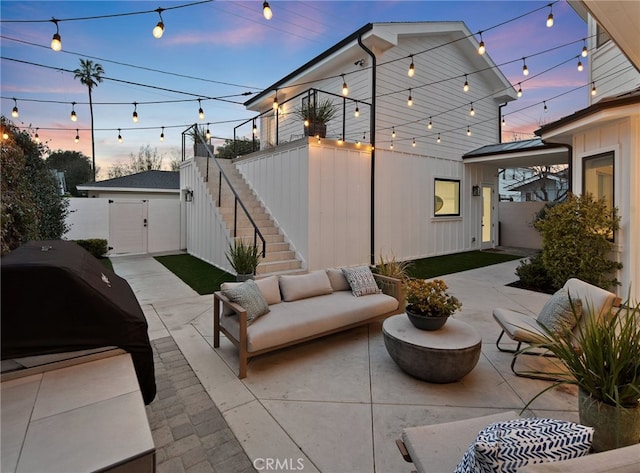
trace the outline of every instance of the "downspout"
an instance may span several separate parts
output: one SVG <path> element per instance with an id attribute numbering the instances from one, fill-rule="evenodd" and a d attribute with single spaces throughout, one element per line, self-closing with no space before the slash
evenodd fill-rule
<path id="1" fill-rule="evenodd" d="M 375 148 L 376 102 L 376 55 L 362 43 L 362 33 L 357 37 L 359 46 L 372 58 L 372 72 L 371 89 L 372 93 L 370 119 L 370 131 L 371 151 L 370 202 L 370 264 L 375 265 Z"/>

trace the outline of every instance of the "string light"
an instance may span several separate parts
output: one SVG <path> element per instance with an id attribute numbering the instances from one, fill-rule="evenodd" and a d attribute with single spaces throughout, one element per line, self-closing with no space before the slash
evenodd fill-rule
<path id="1" fill-rule="evenodd" d="M 76 103 L 77 102 L 72 102 L 72 109 L 70 117 L 71 121 L 76 122 L 77 120 L 77 115 L 74 108 Z"/>
<path id="2" fill-rule="evenodd" d="M 2 138 L 3 140 L 7 140 L 9 137 L 9 135 L 6 129 L 3 126 L 2 133 Z"/>
<path id="3" fill-rule="evenodd" d="M 547 18 L 546 22 L 546 26 L 549 28 L 551 28 L 552 27 L 554 23 L 554 19 L 552 11 L 552 4 L 549 4 L 550 10 L 550 12 Z"/>
<path id="4" fill-rule="evenodd" d="M 475 110 L 473 106 L 473 102 L 470 103 L 470 108 L 469 112 L 471 116 L 474 116 L 475 114 Z"/>
<path id="5" fill-rule="evenodd" d="M 208 127 L 209 124 L 207 124 L 207 128 L 205 132 L 205 136 L 208 141 L 211 137 L 211 135 L 210 131 Z"/>
<path id="6" fill-rule="evenodd" d="M 162 15 L 163 8 L 159 8 L 155 10 L 159 13 L 160 20 L 154 28 L 153 27 L 152 33 L 155 38 L 159 39 L 163 36 L 164 30 L 164 25 Z"/>
<path id="7" fill-rule="evenodd" d="M 523 57 L 522 59 L 523 61 L 523 67 L 522 72 L 524 76 L 528 76 L 529 75 L 529 71 L 525 60 L 526 58 Z"/>
<path id="8" fill-rule="evenodd" d="M 595 84 L 595 82 L 592 82 L 592 84 L 591 95 L 594 96 L 597 94 L 597 90 Z"/>
<path id="9" fill-rule="evenodd" d="M 160 136 L 160 141 L 163 142 L 165 138 L 164 133 L 164 127 L 163 125 Z"/>
<path id="10" fill-rule="evenodd" d="M 391 141 L 390 145 L 390 149 L 393 150 L 394 146 L 393 141 Z"/>
<path id="11" fill-rule="evenodd" d="M 480 41 L 478 49 L 478 54 L 483 55 L 484 55 L 486 51 L 485 44 L 482 37 L 482 31 L 479 32 L 480 37 Z"/>
<path id="12" fill-rule="evenodd" d="M 438 133 L 436 141 L 438 142 L 436 143 L 440 143 L 441 141 L 440 133 Z"/>
<path id="13" fill-rule="evenodd" d="M 343 142 L 342 135 L 340 135 L 338 140 L 338 144 L 340 145 L 344 143 Z"/>
<path id="14" fill-rule="evenodd" d="M 132 114 L 132 119 L 134 123 L 138 123 L 137 103 L 138 102 L 135 102 L 133 103 L 134 107 L 134 110 Z"/>
<path id="15" fill-rule="evenodd" d="M 15 118 L 19 117 L 19 113 L 17 105 L 17 101 L 16 98 L 13 98 L 14 102 L 14 106 L 12 110 L 11 116 L 14 118 Z"/>
<path id="16" fill-rule="evenodd" d="M 199 97 L 198 101 L 199 105 L 198 115 L 200 120 L 204 119 L 205 115 L 203 109 L 201 105 L 201 100 Z"/>
<path id="17" fill-rule="evenodd" d="M 257 126 L 255 121 L 254 119 L 252 130 L 253 136 L 257 136 L 258 132 Z"/>
<path id="18" fill-rule="evenodd" d="M 321 144 L 321 140 L 319 135 L 316 135 L 318 145 L 319 144 Z"/>
<path id="19" fill-rule="evenodd" d="M 463 86 L 463 90 L 464 92 L 468 92 L 470 88 L 467 78 L 467 74 L 465 74 L 465 82 Z"/>
<path id="20" fill-rule="evenodd" d="M 348 85 L 347 87 L 346 81 L 344 77 L 344 74 L 341 74 L 342 79 L 343 77 L 342 94 L 343 96 L 347 96 L 349 92 Z"/>
<path id="21" fill-rule="evenodd" d="M 471 131 L 469 126 L 468 125 L 467 132 L 467 136 L 471 136 Z"/>
<path id="22" fill-rule="evenodd" d="M 121 135 L 121 130 L 122 129 L 118 128 L 118 136 L 117 138 L 119 143 L 122 143 L 123 141 L 123 139 Z"/>
<path id="23" fill-rule="evenodd" d="M 392 138 L 395 138 L 396 136 L 395 127 L 392 127 Z"/>
<path id="24" fill-rule="evenodd" d="M 577 68 L 579 72 L 582 72 L 584 68 L 582 63 L 579 58 L 577 66 Z"/>
<path id="25" fill-rule="evenodd" d="M 432 121 L 432 117 L 429 117 L 429 121 L 427 127 L 428 129 L 432 129 L 433 126 Z"/>
<path id="26" fill-rule="evenodd" d="M 417 139 L 413 138 L 412 145 L 415 149 L 416 146 L 416 140 Z"/>
<path id="27" fill-rule="evenodd" d="M 279 105 L 277 97 L 277 89 L 275 95 L 273 102 L 272 107 L 274 111 L 277 111 L 279 107 Z"/>
<path id="28" fill-rule="evenodd" d="M 75 143 L 78 143 L 79 141 L 79 131 L 77 128 L 76 130 Z"/>
<path id="29" fill-rule="evenodd" d="M 518 86 L 517 96 L 518 98 L 522 97 L 523 93 L 521 85 L 521 84 L 519 81 Z"/>
<path id="30" fill-rule="evenodd" d="M 543 101 L 544 107 L 544 112 L 546 113 L 548 112 L 548 108 L 546 104 L 546 101 Z"/>
<path id="31" fill-rule="evenodd" d="M 272 18 L 273 14 L 273 13 L 268 2 L 266 1 L 264 1 L 263 6 L 263 13 L 264 17 L 266 20 L 270 20 Z"/>
<path id="32" fill-rule="evenodd" d="M 60 51 L 62 48 L 61 37 L 59 33 L 59 29 L 58 22 L 59 21 L 54 18 L 53 18 L 49 21 L 51 21 L 55 24 L 56 28 L 56 32 L 53 36 L 50 45 L 52 50 L 56 51 Z"/>
<path id="33" fill-rule="evenodd" d="M 505 124 L 505 118 L 503 114 L 502 117 L 502 126 L 505 126 L 506 122 Z"/>
<path id="34" fill-rule="evenodd" d="M 583 46 L 582 51 L 581 53 L 582 57 L 587 57 L 588 53 L 588 49 L 586 43 L 586 39 L 583 39 Z"/>
<path id="35" fill-rule="evenodd" d="M 410 55 L 411 61 L 408 71 L 408 77 L 414 77 L 415 73 L 415 67 L 413 59 L 413 55 Z"/>
<path id="36" fill-rule="evenodd" d="M 354 113 L 354 115 L 357 119 L 360 115 L 360 111 L 359 110 L 358 103 L 356 100 L 356 107 Z"/>
<path id="37" fill-rule="evenodd" d="M 409 94 L 407 102 L 407 104 L 410 108 L 413 104 L 413 101 L 411 91 L 411 89 L 409 89 Z"/>
<path id="38" fill-rule="evenodd" d="M 38 143 L 40 142 L 40 140 L 38 132 L 39 128 L 36 128 L 36 132 L 35 133 L 34 138 L 37 144 Z"/>

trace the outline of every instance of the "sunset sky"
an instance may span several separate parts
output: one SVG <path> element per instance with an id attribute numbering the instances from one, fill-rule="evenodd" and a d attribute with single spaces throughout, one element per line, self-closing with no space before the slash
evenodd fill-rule
<path id="1" fill-rule="evenodd" d="M 254 115 L 241 105 L 250 97 L 243 93 L 256 94 L 369 22 L 421 21 L 464 21 L 472 33 L 482 31 L 489 55 L 497 65 L 515 61 L 500 68 L 512 85 L 523 81 L 521 58 L 525 57 L 532 76 L 553 68 L 523 84 L 523 97 L 505 107 L 507 139 L 531 137 L 532 130 L 587 106 L 589 89 L 588 58 L 581 58 L 585 68 L 581 73 L 575 67 L 587 33 L 587 26 L 564 0 L 553 4 L 554 27 L 545 27 L 550 1 L 270 1 L 274 18 L 265 20 L 261 1 L 214 1 L 173 8 L 197 2 L 149 1 L 3 1 L 0 5 L 1 31 L 1 114 L 10 118 L 16 99 L 20 117 L 12 119 L 17 126 L 32 126 L 52 150 L 75 150 L 91 157 L 90 124 L 87 89 L 68 72 L 78 68 L 81 57 L 102 64 L 105 80 L 93 91 L 97 163 L 104 178 L 111 163 L 128 161 L 129 155 L 148 145 L 164 155 L 166 164 L 181 153 L 181 132 L 194 123 L 207 124 L 215 137 L 233 138 L 233 127 Z M 55 52 L 49 46 L 56 27 L 51 19 L 57 18 L 63 51 Z M 160 40 L 153 37 L 151 31 L 159 20 L 157 9 L 163 7 L 164 35 Z M 221 100 L 202 100 L 205 120 L 198 120 L 198 97 L 225 98 Z M 138 102 L 139 123 L 132 123 L 133 102 Z M 70 121 L 72 102 L 79 121 Z M 159 136 L 164 125 L 165 141 L 160 143 Z M 124 141 L 117 143 L 118 127 Z M 540 105 L 546 99 L 548 113 Z M 81 141 L 74 142 L 77 128 Z"/>

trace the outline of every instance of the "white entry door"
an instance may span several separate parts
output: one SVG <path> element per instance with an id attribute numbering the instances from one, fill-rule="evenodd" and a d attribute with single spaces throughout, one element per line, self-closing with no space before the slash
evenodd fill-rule
<path id="1" fill-rule="evenodd" d="M 496 239 L 495 235 L 494 210 L 494 189 L 492 185 L 482 185 L 482 217 L 481 221 L 482 227 L 481 231 L 482 237 L 482 242 L 481 249 L 487 249 L 494 248 Z"/>
<path id="2" fill-rule="evenodd" d="M 119 201 L 109 200 L 109 244 L 112 253 L 116 254 L 129 253 L 144 253 L 147 251 L 148 231 L 148 202 L 145 200 L 127 200 Z"/>

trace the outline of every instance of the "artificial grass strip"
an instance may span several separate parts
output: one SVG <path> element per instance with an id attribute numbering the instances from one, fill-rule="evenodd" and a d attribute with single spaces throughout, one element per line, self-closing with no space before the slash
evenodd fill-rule
<path id="1" fill-rule="evenodd" d="M 184 254 L 178 255 L 157 256 L 155 259 L 177 276 L 200 295 L 211 294 L 220 289 L 221 283 L 228 281 L 235 281 L 235 276 L 228 273 L 210 264 L 191 255 Z"/>
<path id="2" fill-rule="evenodd" d="M 521 259 L 524 257 L 502 253 L 481 251 L 471 251 L 467 252 L 444 255 L 414 260 L 408 270 L 410 276 L 416 278 L 428 279 L 444 275 L 487 266 L 517 259 Z"/>

